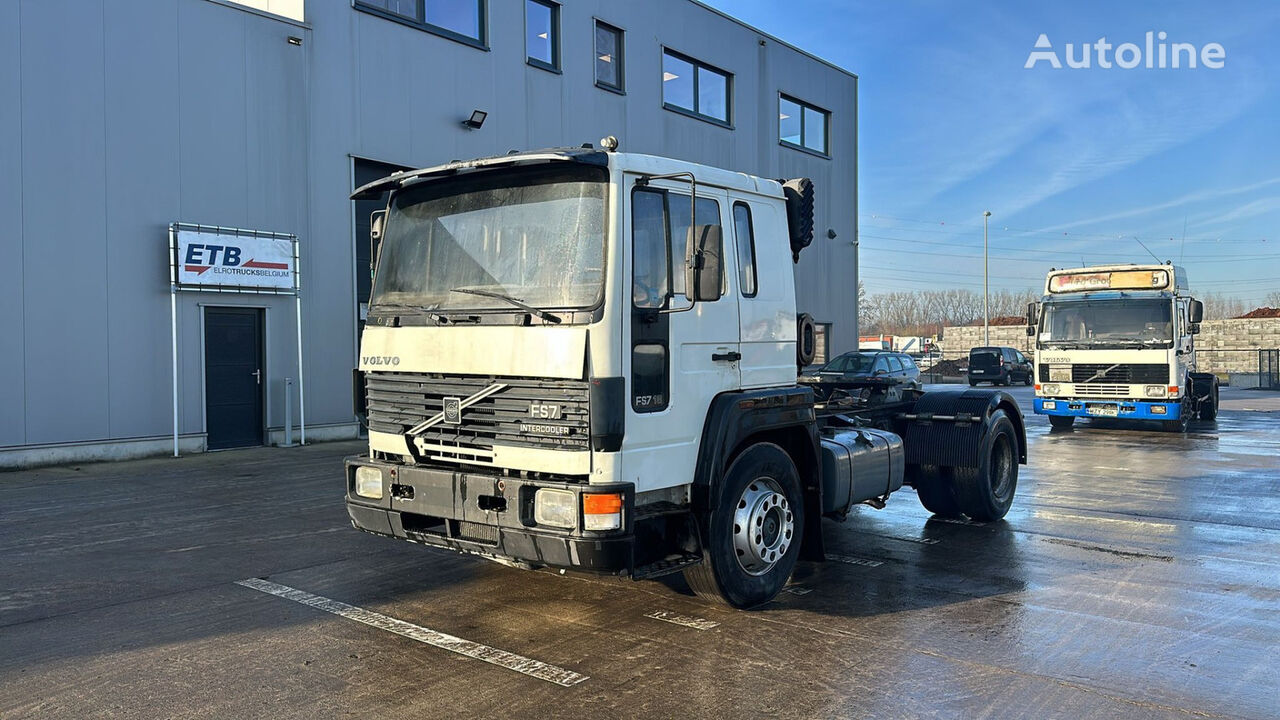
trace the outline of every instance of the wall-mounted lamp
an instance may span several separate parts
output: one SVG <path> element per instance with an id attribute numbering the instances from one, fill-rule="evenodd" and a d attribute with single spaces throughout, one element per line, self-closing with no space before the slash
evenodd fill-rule
<path id="1" fill-rule="evenodd" d="M 296 36 L 287 36 L 287 42 L 292 45 L 299 46 L 303 45 L 303 38 Z"/>
<path id="2" fill-rule="evenodd" d="M 470 117 L 462 122 L 463 125 L 469 129 L 476 130 L 481 128 L 487 117 L 487 112 L 477 109 L 472 112 Z"/>

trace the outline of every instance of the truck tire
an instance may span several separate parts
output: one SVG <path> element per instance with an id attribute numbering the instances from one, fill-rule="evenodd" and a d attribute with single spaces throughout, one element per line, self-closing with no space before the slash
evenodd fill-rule
<path id="1" fill-rule="evenodd" d="M 908 470 L 913 475 L 913 486 L 923 507 L 935 516 L 951 518 L 961 517 L 962 513 L 954 496 L 949 469 L 934 465 L 920 465 Z"/>
<path id="2" fill-rule="evenodd" d="M 703 562 L 684 570 L 684 576 L 693 591 L 701 598 L 737 608 L 748 608 L 771 600 L 782 590 L 795 568 L 804 531 L 804 501 L 796 465 L 782 448 L 772 443 L 758 443 L 748 448 L 734 460 L 725 474 L 718 507 L 711 508 L 703 545 Z"/>
<path id="3" fill-rule="evenodd" d="M 958 467 L 953 470 L 952 486 L 955 499 L 960 510 L 971 519 L 984 522 L 1002 519 L 1010 509 L 1016 490 L 1019 460 L 1019 442 L 1016 428 L 1004 410 L 996 410 L 990 417 L 988 430 L 983 438 L 978 467 Z"/>
<path id="4" fill-rule="evenodd" d="M 1072 427 L 1075 420 L 1075 416 L 1049 416 L 1049 421 L 1053 429 L 1067 429 Z"/>
<path id="5" fill-rule="evenodd" d="M 1188 404 L 1185 400 L 1179 404 L 1180 410 L 1178 419 L 1172 420 L 1162 421 L 1162 427 L 1164 431 L 1168 432 L 1185 434 L 1188 431 L 1192 413 L 1189 410 Z"/>

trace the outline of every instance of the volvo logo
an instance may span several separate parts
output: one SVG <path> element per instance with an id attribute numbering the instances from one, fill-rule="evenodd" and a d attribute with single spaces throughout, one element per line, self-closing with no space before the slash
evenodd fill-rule
<path id="1" fill-rule="evenodd" d="M 443 411 L 445 423 L 457 425 L 461 424 L 461 399 L 456 397 L 445 397 L 443 400 L 444 406 Z"/>

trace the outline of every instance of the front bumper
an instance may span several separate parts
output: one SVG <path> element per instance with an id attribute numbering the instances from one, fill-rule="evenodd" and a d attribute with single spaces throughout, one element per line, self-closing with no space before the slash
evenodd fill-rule
<path id="1" fill-rule="evenodd" d="M 1077 398 L 1072 399 L 1035 397 L 1034 402 L 1034 412 L 1041 415 L 1148 420 L 1178 420 L 1181 414 L 1181 402 L 1176 398 L 1159 401 L 1133 400 L 1129 399 Z M 1163 408 L 1163 413 L 1156 412 L 1155 408 Z M 1112 408 L 1117 412 L 1110 414 Z"/>
<path id="2" fill-rule="evenodd" d="M 536 565 L 611 573 L 629 572 L 633 567 L 634 486 L 630 483 L 590 484 L 554 482 L 386 463 L 361 456 L 346 459 L 347 490 L 346 501 L 349 518 L 357 529 L 450 550 Z M 540 487 L 572 491 L 579 511 L 577 529 L 569 530 L 540 526 L 534 519 L 534 494 Z M 623 497 L 622 522 L 619 530 L 595 532 L 582 530 L 581 497 L 582 492 L 622 493 Z M 383 496 L 378 500 L 355 494 L 355 469 L 361 466 L 377 467 L 383 475 Z"/>

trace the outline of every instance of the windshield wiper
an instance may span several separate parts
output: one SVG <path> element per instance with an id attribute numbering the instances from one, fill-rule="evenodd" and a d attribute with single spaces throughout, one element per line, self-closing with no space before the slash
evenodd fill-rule
<path id="1" fill-rule="evenodd" d="M 467 288 L 453 288 L 450 292 L 455 292 L 499 299 L 511 304 L 553 324 L 561 323 L 561 318 L 554 314 L 527 304 L 520 300 L 504 294 L 491 291 Z"/>
<path id="2" fill-rule="evenodd" d="M 434 304 L 428 307 L 398 303 L 389 303 L 383 302 L 370 307 L 370 313 L 387 309 L 391 309 L 409 312 L 397 313 L 397 317 L 405 315 L 424 315 L 441 325 L 478 322 L 478 318 L 474 316 L 452 316 L 438 311 L 438 304 Z"/>

